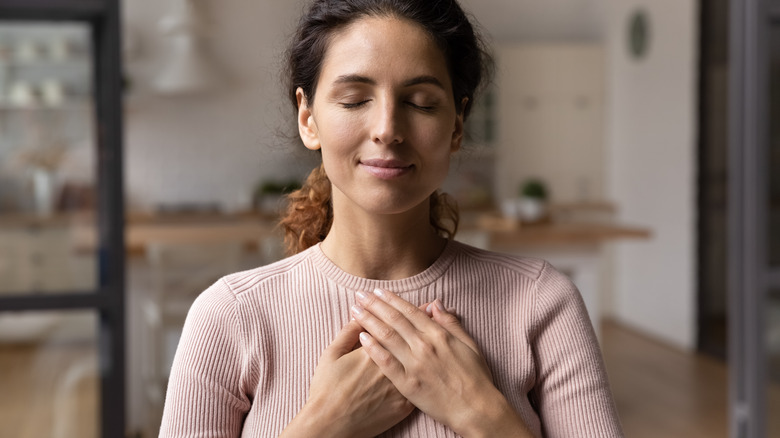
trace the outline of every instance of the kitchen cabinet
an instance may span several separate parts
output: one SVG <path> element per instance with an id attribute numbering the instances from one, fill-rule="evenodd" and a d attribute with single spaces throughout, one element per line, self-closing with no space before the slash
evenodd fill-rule
<path id="1" fill-rule="evenodd" d="M 95 290 L 97 278 L 96 257 L 93 253 L 79 251 L 75 245 L 71 228 L 65 224 L 3 226 L 0 230 L 0 294 L 12 294 L 51 293 Z"/>

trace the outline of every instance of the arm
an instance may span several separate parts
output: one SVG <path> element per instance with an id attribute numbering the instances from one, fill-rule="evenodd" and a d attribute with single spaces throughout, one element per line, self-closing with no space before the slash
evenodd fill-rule
<path id="1" fill-rule="evenodd" d="M 220 280 L 197 298 L 189 311 L 177 349 L 170 376 L 160 433 L 159 437 L 193 437 L 197 436 L 236 437 L 240 435 L 244 417 L 250 408 L 250 401 L 242 390 L 242 373 L 241 364 L 245 362 L 241 328 L 236 313 L 236 298 L 225 283 Z"/>
<path id="2" fill-rule="evenodd" d="M 545 437 L 622 437 L 623 435 L 608 383 L 601 352 L 592 326 L 580 294 L 568 278 L 545 263 L 536 285 L 534 324 L 530 341 L 537 370 L 537 382 L 531 396 L 539 412 Z"/>
<path id="3" fill-rule="evenodd" d="M 494 385 L 488 368 L 475 342 L 461 327 L 456 317 L 445 310 L 441 302 L 437 300 L 429 308 L 431 317 L 391 292 L 377 290 L 374 295 L 358 294 L 359 306 L 353 307 L 353 314 L 367 332 L 360 335 L 361 343 L 376 364 L 405 397 L 421 410 L 465 437 L 501 436 L 512 437 L 530 437 L 530 433 L 518 415 Z"/>

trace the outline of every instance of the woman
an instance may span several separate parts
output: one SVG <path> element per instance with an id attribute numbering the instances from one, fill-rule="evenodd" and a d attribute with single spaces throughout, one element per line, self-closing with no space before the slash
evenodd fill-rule
<path id="1" fill-rule="evenodd" d="M 306 148 L 321 152 L 322 166 L 312 172 L 304 187 L 292 196 L 289 212 L 282 222 L 296 254 L 275 264 L 225 277 L 202 294 L 190 310 L 171 373 L 161 436 L 341 437 L 386 436 L 430 437 L 473 436 L 542 436 L 613 437 L 622 435 L 595 337 L 579 294 L 569 280 L 542 260 L 506 256 L 480 250 L 452 241 L 458 215 L 437 190 L 447 174 L 451 155 L 461 147 L 464 122 L 487 61 L 471 25 L 455 0 L 315 0 L 305 13 L 288 52 L 289 94 L 295 106 L 300 136 Z"/>

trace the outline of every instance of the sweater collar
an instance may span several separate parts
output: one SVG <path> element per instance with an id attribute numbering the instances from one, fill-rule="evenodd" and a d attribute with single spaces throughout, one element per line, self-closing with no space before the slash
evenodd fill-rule
<path id="1" fill-rule="evenodd" d="M 321 249 L 321 242 L 310 249 L 311 258 L 317 269 L 339 285 L 351 290 L 371 291 L 377 287 L 397 293 L 401 293 L 418 290 L 431 284 L 441 277 L 447 270 L 455 259 L 462 245 L 450 238 L 436 261 L 423 271 L 413 276 L 396 280 L 375 280 L 357 276 L 347 273 L 329 259 Z"/>

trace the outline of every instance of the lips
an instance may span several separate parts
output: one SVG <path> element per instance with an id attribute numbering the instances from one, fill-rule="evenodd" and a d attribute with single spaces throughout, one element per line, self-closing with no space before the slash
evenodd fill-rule
<path id="1" fill-rule="evenodd" d="M 391 179 L 399 177 L 409 172 L 413 169 L 414 165 L 405 161 L 396 159 L 364 159 L 359 162 L 360 167 L 362 168 L 372 175 L 381 179 Z"/>

